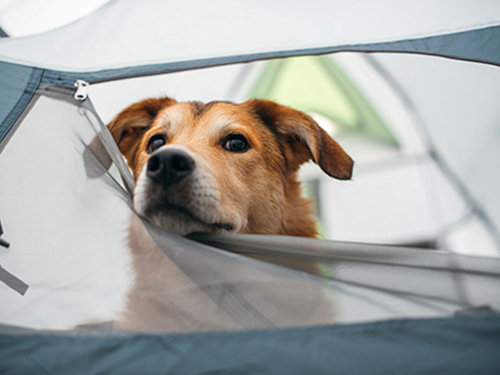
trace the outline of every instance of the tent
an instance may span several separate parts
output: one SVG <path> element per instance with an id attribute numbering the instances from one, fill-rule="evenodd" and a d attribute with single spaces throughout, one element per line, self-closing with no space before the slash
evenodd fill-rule
<path id="1" fill-rule="evenodd" d="M 130 0 L 112 1 L 60 28 L 18 37 L 0 24 L 13 37 L 0 39 L 0 237 L 0 369 L 6 373 L 201 373 L 496 373 L 500 367 L 500 294 L 500 235 L 499 169 L 500 165 L 499 110 L 496 103 L 500 88 L 500 5 L 493 1 L 467 2 L 365 2 L 361 1 L 185 2 L 147 1 L 139 6 Z M 319 212 L 326 240 L 237 234 L 180 237 L 167 233 L 137 216 L 130 207 L 134 181 L 105 124 L 119 110 L 134 100 L 163 93 L 190 100 L 243 99 L 248 96 L 267 96 L 312 113 L 353 155 L 358 168 L 352 183 L 326 181 L 312 165 L 302 171 L 308 187 L 320 200 Z M 162 275 L 165 266 L 183 280 L 139 295 L 154 300 L 167 294 L 174 303 L 163 308 L 168 322 L 147 320 L 122 329 L 116 323 L 134 286 L 127 229 L 133 219 L 155 242 L 157 263 L 150 273 Z M 323 85 L 320 97 L 308 89 L 313 80 Z"/>

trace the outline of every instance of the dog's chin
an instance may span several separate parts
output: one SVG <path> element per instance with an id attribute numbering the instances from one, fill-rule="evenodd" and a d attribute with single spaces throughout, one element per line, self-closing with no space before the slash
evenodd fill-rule
<path id="1" fill-rule="evenodd" d="M 203 224 L 181 216 L 174 215 L 170 216 L 157 214 L 157 215 L 146 216 L 147 219 L 155 225 L 163 229 L 168 232 L 177 234 L 181 236 L 186 236 L 193 233 L 200 232 L 212 232 L 209 227 Z"/>
<path id="2" fill-rule="evenodd" d="M 236 231 L 236 226 L 230 223 L 209 222 L 205 222 L 186 209 L 180 206 L 170 206 L 168 207 L 163 207 L 160 209 L 155 207 L 144 210 L 145 212 L 138 211 L 138 214 L 145 218 L 153 224 L 169 232 L 184 236 L 194 233 L 228 233 Z"/>

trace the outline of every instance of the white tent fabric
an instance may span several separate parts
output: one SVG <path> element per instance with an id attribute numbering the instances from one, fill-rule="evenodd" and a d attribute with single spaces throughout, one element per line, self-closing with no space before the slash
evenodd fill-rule
<path id="1" fill-rule="evenodd" d="M 237 3 L 228 1 L 148 1 L 140 5 L 130 0 L 113 1 L 86 17 L 62 28 L 28 37 L 0 40 L 0 60 L 26 65 L 26 76 L 36 72 L 35 85 L 42 84 L 30 105 L 12 131 L 13 122 L 5 125 L 8 135 L 2 144 L 0 166 L 9 183 L 0 187 L 2 215 L 12 247 L 2 255 L 2 264 L 31 285 L 25 299 L 4 289 L 2 299 L 10 304 L 1 317 L 2 322 L 40 328 L 69 328 L 92 319 L 114 319 L 126 296 L 128 247 L 126 234 L 129 216 L 135 218 L 116 168 L 109 173 L 90 145 L 102 126 L 88 101 L 82 105 L 73 99 L 72 85 L 80 75 L 94 83 L 128 77 L 286 56 L 356 50 L 383 51 L 386 44 L 414 41 L 410 52 L 437 53 L 422 42 L 427 39 L 484 32 L 482 41 L 493 43 L 500 24 L 500 4 L 494 1 L 470 2 L 413 2 L 316 1 L 312 2 L 286 1 Z M 199 310 L 187 308 L 173 314 L 173 320 L 186 318 L 188 323 L 177 330 L 205 330 L 324 324 L 396 318 L 448 316 L 484 304 L 498 311 L 498 259 L 402 249 L 355 246 L 347 249 L 329 241 L 295 242 L 303 248 L 311 246 L 310 254 L 294 247 L 295 239 L 226 238 L 232 250 L 261 259 L 275 257 L 295 264 L 292 270 L 226 253 L 150 228 L 164 262 L 173 261 L 189 279 L 176 296 L 203 291 L 202 305 L 235 319 L 213 319 L 209 313 L 196 320 Z M 375 64 L 405 105 L 400 108 L 413 123 L 421 121 L 428 133 L 422 144 L 412 150 L 422 152 L 452 180 L 470 210 L 492 236 L 497 235 L 500 222 L 497 192 L 500 188 L 496 172 L 499 163 L 498 110 L 495 101 L 500 85 L 498 68 L 447 60 L 445 65 L 424 59 L 415 63 L 392 57 L 375 57 Z M 463 47 L 457 42 L 444 55 L 499 64 L 498 50 L 485 49 L 496 58 L 483 60 L 481 45 L 469 40 L 466 55 L 453 55 Z M 446 108 L 446 96 L 462 84 L 465 90 L 452 98 L 463 111 Z M 333 298 L 338 311 L 336 316 L 321 314 L 323 302 Z M 303 270 L 302 256 L 318 265 L 319 271 Z M 432 89 L 420 75 L 447 86 L 447 90 Z M 471 126 L 474 110 L 482 113 L 479 126 Z M 3 79 L 22 91 L 25 87 L 4 74 Z M 149 296 L 165 293 L 165 289 L 145 290 Z M 150 329 L 166 329 L 161 323 L 151 321 Z M 108 154 L 123 163 L 115 149 Z M 5 105 L 8 114 L 17 103 Z M 128 173 L 117 163 L 122 177 Z M 119 226 L 108 233 L 103 227 Z M 38 148 L 50 150 L 38 156 Z M 139 323 L 128 328 L 145 329 Z M 154 270 L 161 274 L 161 261 Z M 472 243 L 473 251 L 483 244 Z M 219 240 L 204 239 L 213 245 Z M 372 88 L 372 96 L 382 95 Z M 351 223 L 357 219 L 354 210 Z"/>
<path id="2" fill-rule="evenodd" d="M 43 32 L 57 28 L 65 25 L 87 15 L 95 10 L 109 0 L 88 0 L 84 2 L 76 0 L 53 0 L 40 2 L 36 0 L 3 0 L 0 4 L 0 25 L 4 32 L 10 37 L 16 37 L 29 35 Z"/>
<path id="3" fill-rule="evenodd" d="M 25 38 L 4 41 L 0 42 L 0 59 L 7 61 L 51 69 L 71 71 L 95 71 L 153 64 L 193 61 L 203 59 L 220 59 L 237 56 L 254 56 L 268 53 L 297 54 L 304 50 L 319 50 L 343 45 L 347 50 L 351 46 L 422 38 L 483 29 L 488 27 L 500 25 L 500 2 L 493 0 L 467 1 L 409 1 L 388 0 L 373 2 L 366 1 L 320 0 L 309 2 L 288 0 L 236 2 L 228 0 L 208 1 L 173 1 L 151 0 L 139 3 L 132 0 L 120 0 L 107 4 L 89 16 L 60 29 Z"/>
<path id="4" fill-rule="evenodd" d="M 478 207 L 481 211 L 480 216 L 485 215 L 492 221 L 486 224 L 493 227 L 495 245 L 487 247 L 499 249 L 500 241 L 498 231 L 500 220 L 500 180 L 496 171 L 500 170 L 500 113 L 496 104 L 496 99 L 500 93 L 500 70 L 496 67 L 460 62 L 450 64 L 444 59 L 432 59 L 416 56 L 379 56 L 379 61 L 403 87 L 423 123 L 421 125 L 428 138 L 429 147 L 441 157 L 449 168 L 450 179 L 461 182 L 467 191 L 460 191 L 461 194 L 476 200 L 476 204 L 467 201 L 470 213 L 475 214 Z M 455 242 L 465 241 L 465 247 L 475 246 L 463 237 L 456 237 Z M 432 81 L 424 80 L 423 72 L 429 77 L 433 77 Z M 478 230 L 473 237 L 480 238 Z"/>

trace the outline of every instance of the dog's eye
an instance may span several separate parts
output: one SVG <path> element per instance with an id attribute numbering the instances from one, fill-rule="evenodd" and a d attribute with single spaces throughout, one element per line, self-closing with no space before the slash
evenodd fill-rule
<path id="1" fill-rule="evenodd" d="M 233 134 L 224 139 L 223 146 L 226 150 L 233 152 L 240 153 L 246 152 L 250 147 L 248 141 L 243 135 L 239 134 Z"/>
<path id="2" fill-rule="evenodd" d="M 151 154 L 152 153 L 161 147 L 166 144 L 166 139 L 165 135 L 159 134 L 152 136 L 149 141 L 147 147 L 147 152 Z"/>

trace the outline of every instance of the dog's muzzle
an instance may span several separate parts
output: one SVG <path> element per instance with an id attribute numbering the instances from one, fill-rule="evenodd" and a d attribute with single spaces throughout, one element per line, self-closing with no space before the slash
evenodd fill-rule
<path id="1" fill-rule="evenodd" d="M 164 189 L 179 182 L 192 173 L 195 168 L 195 161 L 185 151 L 178 149 L 170 149 L 166 148 L 157 151 L 152 154 L 147 165 L 147 176 L 156 183 L 161 184 Z"/>

